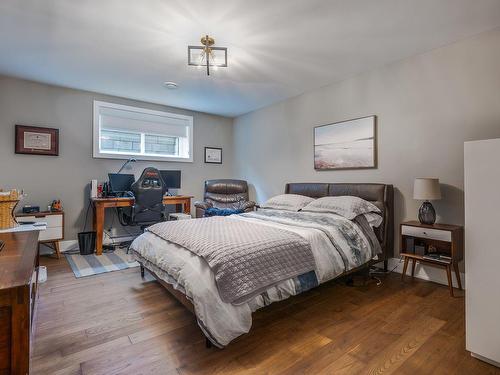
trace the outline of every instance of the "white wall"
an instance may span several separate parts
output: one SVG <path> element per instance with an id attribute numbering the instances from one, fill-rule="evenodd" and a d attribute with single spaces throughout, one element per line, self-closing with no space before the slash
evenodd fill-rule
<path id="1" fill-rule="evenodd" d="M 182 169 L 182 186 L 180 193 L 194 195 L 196 199 L 202 199 L 204 179 L 233 177 L 232 155 L 232 119 L 174 108 L 129 100 L 76 90 L 69 89 L 0 76 L 0 188 L 15 188 L 24 189 L 28 196 L 20 205 L 33 204 L 40 205 L 42 209 L 54 199 L 61 199 L 66 213 L 65 236 L 68 240 L 76 238 L 76 233 L 83 229 L 84 215 L 88 200 L 87 185 L 91 179 L 106 180 L 108 172 L 116 172 L 124 161 L 120 160 L 98 159 L 92 158 L 92 137 L 93 99 L 168 111 L 194 116 L 194 163 L 156 162 L 139 161 L 123 172 L 134 173 L 137 178 L 146 166 L 153 166 L 162 169 Z M 24 155 L 14 154 L 14 128 L 15 124 L 44 126 L 60 128 L 59 157 Z M 204 164 L 204 146 L 223 147 L 223 165 Z M 112 225 L 120 230 L 117 220 L 107 222 L 106 228 Z M 118 230 L 117 235 L 126 233 Z"/>
<path id="2" fill-rule="evenodd" d="M 414 57 L 382 67 L 367 73 L 321 88 L 239 117 L 235 121 L 234 133 L 235 143 L 235 171 L 253 185 L 253 196 L 259 202 L 284 191 L 285 182 L 378 182 L 394 184 L 396 191 L 396 224 L 405 219 L 414 219 L 420 203 L 412 199 L 413 177 L 439 177 L 442 184 L 443 199 L 435 204 L 439 221 L 460 224 L 464 223 L 463 181 L 463 141 L 500 137 L 500 28 L 490 32 Z M 378 168 L 370 170 L 315 171 L 313 165 L 313 127 L 368 115 L 378 115 Z"/>

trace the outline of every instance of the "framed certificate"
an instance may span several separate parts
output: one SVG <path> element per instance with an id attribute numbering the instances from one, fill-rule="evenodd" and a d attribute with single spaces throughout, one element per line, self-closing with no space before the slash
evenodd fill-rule
<path id="1" fill-rule="evenodd" d="M 37 127 L 33 126 L 15 125 L 15 153 L 20 154 L 28 154 L 43 155 L 58 156 L 59 152 L 59 130 L 54 128 Z"/>
<path id="2" fill-rule="evenodd" d="M 222 163 L 222 148 L 209 147 L 205 147 L 205 163 L 223 164 Z"/>

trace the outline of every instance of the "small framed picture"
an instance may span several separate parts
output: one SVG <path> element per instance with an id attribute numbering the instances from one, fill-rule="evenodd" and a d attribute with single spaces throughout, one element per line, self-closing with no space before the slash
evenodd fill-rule
<path id="1" fill-rule="evenodd" d="M 205 163 L 223 164 L 222 163 L 222 148 L 209 147 L 205 147 Z"/>
<path id="2" fill-rule="evenodd" d="M 28 154 L 41 155 L 58 156 L 59 152 L 59 129 L 33 126 L 15 125 L 15 154 Z"/>

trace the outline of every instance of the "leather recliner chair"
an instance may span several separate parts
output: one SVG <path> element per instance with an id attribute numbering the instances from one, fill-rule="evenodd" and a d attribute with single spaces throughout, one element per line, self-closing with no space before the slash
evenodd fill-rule
<path id="1" fill-rule="evenodd" d="M 196 208 L 196 218 L 205 217 L 205 210 L 211 207 L 225 209 L 240 209 L 246 212 L 253 211 L 255 206 L 255 202 L 249 201 L 248 186 L 247 182 L 243 180 L 225 179 L 205 180 L 204 202 L 195 202 L 194 204 Z"/>

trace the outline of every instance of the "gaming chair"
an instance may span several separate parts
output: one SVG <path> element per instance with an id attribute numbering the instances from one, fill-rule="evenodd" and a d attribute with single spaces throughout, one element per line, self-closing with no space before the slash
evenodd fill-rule
<path id="1" fill-rule="evenodd" d="M 135 197 L 135 201 L 133 205 L 129 210 L 123 209 L 119 212 L 120 223 L 123 225 L 140 226 L 142 230 L 151 225 L 165 220 L 163 199 L 166 189 L 160 173 L 156 168 L 150 167 L 144 169 L 139 179 L 132 184 L 131 190 Z"/>

